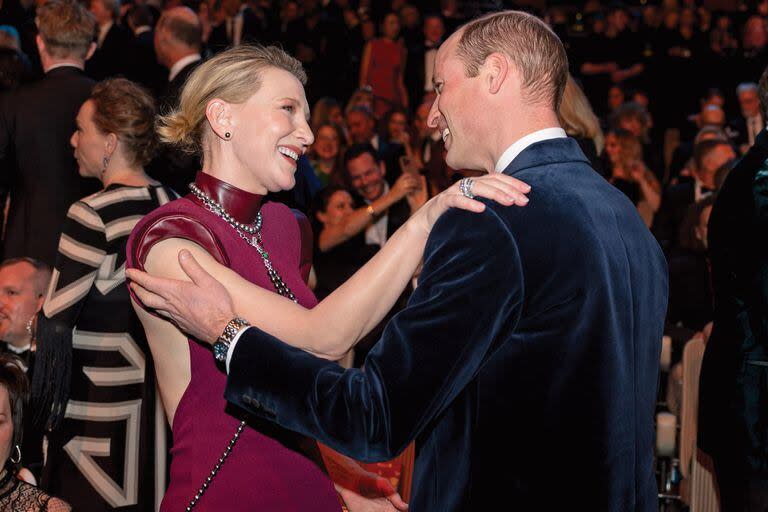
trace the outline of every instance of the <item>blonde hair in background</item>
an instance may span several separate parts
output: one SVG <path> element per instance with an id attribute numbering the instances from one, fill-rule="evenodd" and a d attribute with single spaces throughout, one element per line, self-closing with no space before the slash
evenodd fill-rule
<path id="1" fill-rule="evenodd" d="M 245 45 L 227 50 L 206 61 L 193 71 L 184 85 L 177 109 L 160 117 L 157 130 L 162 142 L 175 145 L 190 153 L 202 153 L 206 130 L 206 108 L 209 101 L 218 98 L 228 103 L 242 104 L 260 89 L 263 70 L 270 67 L 282 69 L 292 74 L 304 85 L 307 79 L 306 74 L 300 62 L 278 47 L 251 46 Z"/>
<path id="2" fill-rule="evenodd" d="M 519 11 L 505 11 L 486 15 L 469 22 L 460 28 L 462 32 L 456 50 L 458 57 L 464 62 L 466 77 L 475 77 L 488 56 L 496 52 L 505 54 L 521 74 L 523 91 L 526 101 L 530 104 L 547 104 L 557 111 L 566 84 L 568 72 L 568 62 L 565 50 L 558 36 L 540 19 L 532 15 Z"/>
<path id="3" fill-rule="evenodd" d="M 604 146 L 604 137 L 599 120 L 593 111 L 586 96 L 570 74 L 569 74 L 558 113 L 558 117 L 561 125 L 569 136 L 593 139 L 598 155 L 601 154 Z"/>
<path id="4" fill-rule="evenodd" d="M 641 141 L 636 136 L 625 130 L 619 129 L 613 131 L 617 139 L 620 150 L 619 155 L 620 163 L 626 173 L 628 172 L 630 164 L 635 161 L 642 161 L 643 157 Z"/>
<path id="5" fill-rule="evenodd" d="M 39 34 L 45 45 L 47 53 L 54 58 L 70 58 L 85 59 L 95 35 L 96 25 L 92 14 L 81 4 L 74 0 L 49 0 L 36 9 L 36 23 Z"/>

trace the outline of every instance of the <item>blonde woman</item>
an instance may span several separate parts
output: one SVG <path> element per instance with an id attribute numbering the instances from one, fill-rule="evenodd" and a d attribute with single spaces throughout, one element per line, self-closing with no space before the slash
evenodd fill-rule
<path id="1" fill-rule="evenodd" d="M 594 167 L 598 161 L 598 156 L 603 152 L 604 139 L 599 120 L 593 111 L 586 96 L 570 74 L 569 75 L 558 113 L 558 117 L 561 125 L 568 135 L 576 140 Z"/>
<path id="2" fill-rule="evenodd" d="M 188 196 L 160 208 L 137 225 L 128 244 L 128 266 L 166 277 L 188 280 L 178 261 L 179 250 L 186 249 L 230 290 L 243 311 L 252 311 L 248 321 L 264 326 L 325 358 L 341 358 L 390 308 L 414 272 L 433 222 L 451 205 L 480 212 L 484 206 L 461 195 L 457 187 L 438 196 L 421 208 L 358 275 L 318 305 L 306 283 L 310 264 L 307 219 L 280 204 L 261 201 L 266 192 L 293 188 L 297 160 L 315 140 L 308 124 L 309 111 L 303 87 L 306 76 L 298 61 L 276 48 L 240 47 L 221 53 L 200 66 L 186 82 L 178 110 L 162 119 L 161 138 L 203 153 L 203 166 Z M 172 426 L 174 443 L 169 486 L 161 510 L 201 507 L 205 510 L 335 511 L 340 509 L 331 481 L 306 453 L 318 451 L 315 443 L 278 427 L 241 422 L 236 411 L 228 410 L 223 396 L 226 376 L 220 369 L 225 354 L 216 353 L 182 334 L 171 322 L 143 308 L 138 294 L 136 305 L 147 334 L 155 362 L 161 396 Z M 514 179 L 495 175 L 475 182 L 474 192 L 507 204 L 526 202 L 518 189 L 527 188 Z M 369 504 L 343 484 L 336 485 L 350 511 Z M 347 461 L 324 450 L 325 460 L 333 476 Z M 390 503 L 375 503 L 383 511 L 404 505 L 394 497 Z M 354 474 L 345 482 L 356 484 Z"/>

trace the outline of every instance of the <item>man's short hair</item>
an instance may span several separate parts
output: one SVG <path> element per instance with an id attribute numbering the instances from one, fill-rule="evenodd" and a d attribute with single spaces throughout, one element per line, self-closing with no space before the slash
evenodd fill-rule
<path id="1" fill-rule="evenodd" d="M 738 85 L 736 89 L 737 96 L 745 92 L 752 92 L 750 91 L 758 92 L 758 84 L 751 82 L 743 82 Z"/>
<path id="2" fill-rule="evenodd" d="M 28 257 L 15 257 L 13 258 L 8 258 L 0 263 L 0 270 L 9 266 L 21 263 L 26 263 L 33 267 L 35 272 L 34 283 L 34 290 L 37 296 L 41 296 L 46 293 L 51 276 L 52 270 L 49 265 L 34 258 Z"/>
<path id="3" fill-rule="evenodd" d="M 368 118 L 375 122 L 375 116 L 372 110 L 368 106 L 364 105 L 357 105 L 352 107 L 347 111 L 347 115 L 348 115 L 354 112 L 362 113 L 364 115 Z"/>
<path id="4" fill-rule="evenodd" d="M 693 157 L 695 165 L 698 170 L 702 169 L 703 161 L 717 148 L 722 145 L 730 145 L 730 143 L 726 141 L 715 139 L 707 139 L 709 140 L 704 140 L 696 144 L 693 151 Z"/>
<path id="5" fill-rule="evenodd" d="M 170 15 L 162 15 L 155 30 L 163 28 L 167 32 L 173 40 L 188 47 L 199 51 L 202 46 L 202 26 L 199 20 L 195 23 L 191 23 L 185 19 L 179 16 Z"/>
<path id="6" fill-rule="evenodd" d="M 82 4 L 75 0 L 48 0 L 41 6 L 37 8 L 36 22 L 40 36 L 45 45 L 47 53 L 54 58 L 66 58 L 85 59 L 91 44 L 94 40 L 96 23 L 92 15 Z"/>
<path id="7" fill-rule="evenodd" d="M 505 54 L 521 74 L 524 99 L 529 103 L 545 104 L 557 112 L 568 77 L 568 62 L 566 53 L 562 43 L 556 34 L 540 19 L 532 15 L 519 11 L 504 11 L 483 16 L 460 27 L 461 34 L 456 51 L 457 55 L 464 63 L 466 77 L 474 77 L 478 75 L 480 67 L 491 53 L 498 52 Z"/>
<path id="8" fill-rule="evenodd" d="M 120 0 L 93 0 L 96 1 L 100 1 L 104 7 L 107 11 L 111 12 L 113 21 L 120 18 L 120 12 L 121 4 Z"/>
<path id="9" fill-rule="evenodd" d="M 143 5 L 133 5 L 126 15 L 127 20 L 136 28 L 143 26 L 151 26 L 153 22 L 153 16 L 149 9 Z"/>
<path id="10" fill-rule="evenodd" d="M 347 150 L 344 157 L 344 169 L 345 173 L 348 173 L 348 165 L 350 161 L 359 157 L 365 154 L 370 154 L 376 163 L 380 163 L 382 160 L 375 148 L 370 144 L 355 144 L 350 146 Z"/>

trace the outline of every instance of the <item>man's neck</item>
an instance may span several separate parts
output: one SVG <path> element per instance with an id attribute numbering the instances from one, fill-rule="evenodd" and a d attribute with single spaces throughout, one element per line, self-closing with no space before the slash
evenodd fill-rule
<path id="1" fill-rule="evenodd" d="M 137 27 L 134 31 L 134 36 L 138 36 L 141 34 L 151 31 L 152 27 L 148 25 L 144 25 Z"/>
<path id="2" fill-rule="evenodd" d="M 506 150 L 519 140 L 528 135 L 543 129 L 560 127 L 559 121 L 556 114 L 550 111 L 544 111 L 531 114 L 522 114 L 519 123 L 510 123 L 504 128 L 497 131 L 495 143 L 484 167 L 487 172 L 491 172 L 495 170 L 496 165 Z"/>
<path id="3" fill-rule="evenodd" d="M 182 54 L 173 60 L 173 64 L 169 68 L 169 81 L 173 80 L 178 74 L 187 64 L 201 59 L 199 52 L 191 51 L 184 54 Z"/>
<path id="4" fill-rule="evenodd" d="M 46 73 L 55 68 L 62 67 L 74 67 L 81 70 L 84 70 L 84 61 L 77 59 L 53 59 L 49 58 L 47 59 L 43 58 L 42 66 L 45 74 Z"/>

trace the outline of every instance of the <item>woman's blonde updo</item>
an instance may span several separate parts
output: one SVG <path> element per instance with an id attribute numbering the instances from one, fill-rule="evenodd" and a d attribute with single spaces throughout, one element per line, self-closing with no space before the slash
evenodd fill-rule
<path id="1" fill-rule="evenodd" d="M 202 152 L 204 129 L 206 121 L 206 108 L 209 101 L 217 97 L 226 102 L 236 104 L 243 103 L 259 90 L 261 83 L 261 73 L 265 68 L 272 67 L 282 69 L 292 74 L 304 85 L 307 79 L 306 74 L 300 62 L 278 47 L 271 47 L 243 45 L 222 52 L 199 66 L 188 78 L 183 88 L 177 109 L 159 118 L 158 133 L 162 142 L 175 145 L 187 152 L 198 154 Z"/>
<path id="2" fill-rule="evenodd" d="M 123 78 L 107 79 L 96 85 L 93 90 L 90 99 L 94 104 L 93 122 L 102 133 L 114 133 L 122 145 L 128 165 L 142 167 L 150 162 L 157 146 L 157 137 L 155 131 L 155 122 L 156 110 L 153 98 L 145 89 L 133 82 Z"/>

